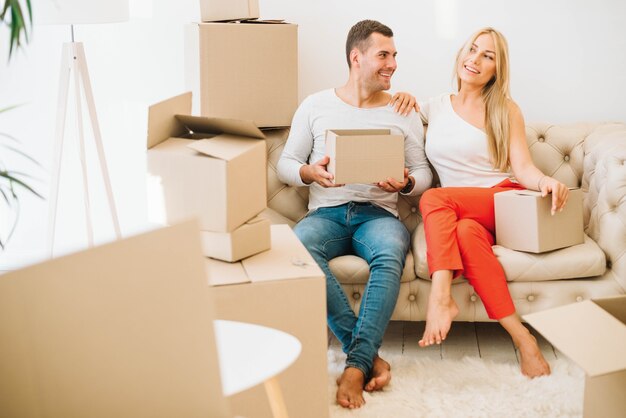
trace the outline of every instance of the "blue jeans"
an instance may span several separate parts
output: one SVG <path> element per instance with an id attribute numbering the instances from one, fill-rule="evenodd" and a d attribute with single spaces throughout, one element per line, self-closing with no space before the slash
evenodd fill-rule
<path id="1" fill-rule="evenodd" d="M 350 202 L 339 206 L 320 208 L 310 213 L 295 226 L 294 231 L 326 275 L 327 311 L 327 318 L 330 329 L 341 342 L 343 351 L 347 354 L 346 367 L 355 367 L 362 371 L 367 379 L 370 374 L 374 357 L 378 353 L 384 333 L 395 307 L 399 291 L 401 276 L 409 246 L 409 234 L 405 226 L 388 211 L 370 203 Z M 354 254 L 364 259 L 370 266 L 370 276 L 362 297 L 358 318 L 354 313 L 340 284 L 329 268 L 328 261 L 336 257 L 349 254 Z"/>

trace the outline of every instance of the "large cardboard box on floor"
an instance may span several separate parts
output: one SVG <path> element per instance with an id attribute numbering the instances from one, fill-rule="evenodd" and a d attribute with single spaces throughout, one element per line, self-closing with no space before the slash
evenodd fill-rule
<path id="1" fill-rule="evenodd" d="M 358 129 L 356 130 L 327 130 L 326 135 L 325 150 L 330 159 L 327 170 L 335 176 L 334 183 L 339 184 L 361 183 L 368 184 L 386 180 L 388 178 L 393 178 L 400 181 L 404 180 L 404 137 L 400 135 L 392 135 L 389 129 Z"/>
<path id="2" fill-rule="evenodd" d="M 151 106 L 149 110 L 148 144 L 147 161 L 149 175 L 152 176 L 149 193 L 150 221 L 169 224 L 193 217 L 199 218 L 201 231 L 230 232 L 258 214 L 266 207 L 266 146 L 263 133 L 250 121 L 230 119 L 188 116 L 191 109 L 191 93 L 186 93 Z"/>
<path id="3" fill-rule="evenodd" d="M 584 417 L 614 418 L 623 417 L 626 409 L 626 340 L 626 295 L 612 297 L 593 299 L 523 316 L 525 320 L 530 324 L 558 349 L 586 371 L 583 413 Z"/>
<path id="4" fill-rule="evenodd" d="M 205 22 L 210 22 L 234 20 L 257 19 L 259 16 L 259 7 L 258 0 L 200 0 L 201 20 Z"/>
<path id="5" fill-rule="evenodd" d="M 496 239 L 496 244 L 510 249 L 535 253 L 539 253 L 584 243 L 583 222 L 582 189 L 571 189 L 568 201 L 563 211 L 551 216 L 552 194 L 541 198 L 541 192 L 526 190 L 514 190 L 498 193 L 494 195 Z"/>
<path id="6" fill-rule="evenodd" d="M 272 127 L 289 126 L 298 104 L 298 82 L 297 25 L 285 23 L 264 23 L 260 21 L 256 23 L 200 23 L 188 25 L 186 29 L 185 50 L 185 59 L 186 83 L 199 100 L 200 114 L 206 116 L 252 120 L 258 127 Z"/>
<path id="7" fill-rule="evenodd" d="M 222 396 L 217 348 L 213 335 L 214 304 L 207 286 L 196 222 L 188 222 L 117 241 L 2 275 L 0 285 L 0 417 L 163 417 L 231 417 L 228 400 Z"/>
<path id="8" fill-rule="evenodd" d="M 298 338 L 302 345 L 302 352 L 297 361 L 278 377 L 290 417 L 307 418 L 326 418 L 329 414 L 327 360 L 326 290 L 324 274 L 290 228 L 286 225 L 272 225 L 271 249 L 236 263 L 228 263 L 206 258 L 207 277 L 214 296 L 217 318 L 255 323 L 282 330 Z M 272 417 L 267 397 L 261 385 L 230 398 L 233 411 L 237 415 L 261 418 Z"/>

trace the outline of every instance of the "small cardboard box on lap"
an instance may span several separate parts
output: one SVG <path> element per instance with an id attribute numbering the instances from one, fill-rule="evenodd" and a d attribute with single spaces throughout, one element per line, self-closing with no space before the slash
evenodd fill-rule
<path id="1" fill-rule="evenodd" d="M 523 318 L 557 348 L 582 368 L 586 373 L 583 410 L 583 417 L 588 418 L 593 417 L 612 418 L 624 417 L 626 410 L 626 341 L 626 295 L 593 299 L 523 316 Z"/>
<path id="2" fill-rule="evenodd" d="M 541 192 L 528 190 L 514 190 L 498 193 L 494 195 L 496 239 L 496 244 L 513 250 L 537 253 L 545 252 L 583 243 L 584 239 L 583 224 L 582 191 L 578 189 L 571 189 L 565 209 L 551 216 L 552 194 L 541 198 Z"/>
<path id="3" fill-rule="evenodd" d="M 266 151 L 265 136 L 251 121 L 217 118 L 196 117 L 188 116 L 191 109 L 191 93 L 187 93 L 150 106 L 149 113 L 147 164 L 149 174 L 158 185 L 155 196 L 149 196 L 149 206 L 163 206 L 162 214 L 150 207 L 151 216 L 159 216 L 163 219 L 150 219 L 158 223 L 170 224 L 193 217 L 199 218 L 201 231 L 231 232 L 261 212 L 266 206 Z"/>
<path id="4" fill-rule="evenodd" d="M 328 172 L 334 175 L 334 184 L 346 184 L 357 183 L 368 184 L 383 181 L 390 177 L 402 182 L 404 178 L 404 137 L 400 135 L 392 135 L 389 129 L 371 129 L 341 130 L 337 129 L 326 131 L 326 154 L 331 158 L 327 168 Z"/>

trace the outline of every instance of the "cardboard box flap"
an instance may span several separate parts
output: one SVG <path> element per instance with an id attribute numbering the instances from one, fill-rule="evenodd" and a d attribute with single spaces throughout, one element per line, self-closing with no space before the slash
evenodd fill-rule
<path id="1" fill-rule="evenodd" d="M 626 347 L 626 326 L 608 312 L 592 301 L 585 301 L 523 316 L 523 318 L 556 347 L 586 371 L 587 375 L 593 377 L 626 369 L 626 356 L 624 356 L 624 347 Z"/>
<path id="2" fill-rule="evenodd" d="M 511 192 L 517 195 L 541 197 L 541 193 L 540 191 L 528 190 L 516 190 L 514 191 Z"/>
<path id="3" fill-rule="evenodd" d="M 242 20 L 241 23 L 254 24 L 284 24 L 286 23 L 284 19 L 262 19 L 264 20 L 258 19 L 245 19 L 247 20 Z"/>
<path id="4" fill-rule="evenodd" d="M 177 120 L 173 115 L 180 114 L 187 114 L 191 113 L 192 101 L 192 92 L 187 92 L 152 105 L 148 109 L 148 126 L 147 149 L 151 148 L 171 137 L 180 137 L 188 132 L 184 125 Z"/>
<path id="5" fill-rule="evenodd" d="M 218 138 L 196 140 L 190 143 L 187 147 L 205 155 L 229 161 L 241 155 L 243 151 L 249 149 L 251 144 L 259 144 L 255 141 L 249 141 L 238 139 L 234 137 L 220 137 Z"/>
<path id="6" fill-rule="evenodd" d="M 230 285 L 244 283 L 249 283 L 250 281 L 241 263 L 231 263 L 215 260 L 207 257 L 204 261 L 205 263 L 205 269 L 207 276 L 209 286 Z"/>
<path id="7" fill-rule="evenodd" d="M 229 134 L 260 139 L 265 139 L 263 132 L 255 125 L 253 121 L 233 119 L 196 116 L 192 116 L 188 114 L 177 114 L 176 117 L 189 131 L 197 133 Z"/>
<path id="8" fill-rule="evenodd" d="M 513 193 L 517 195 L 528 196 L 534 196 L 539 197 L 543 196 L 541 191 L 527 190 L 515 190 L 509 192 Z M 580 188 L 576 187 L 570 187 L 567 189 L 571 191 L 575 190 L 577 190 Z"/>
<path id="9" fill-rule="evenodd" d="M 617 295 L 619 296 L 608 297 L 597 299 L 592 300 L 595 304 L 599 306 L 604 310 L 620 321 L 626 326 L 626 296 L 622 295 Z"/>
<path id="10" fill-rule="evenodd" d="M 334 129 L 329 131 L 338 136 L 346 136 L 367 135 L 390 135 L 391 133 L 390 129 Z"/>
<path id="11" fill-rule="evenodd" d="M 252 282 L 259 282 L 271 280 L 279 280 L 283 279 L 315 277 L 323 276 L 323 273 L 315 261 L 288 225 L 271 225 L 271 249 L 242 260 L 241 264 L 250 278 Z"/>

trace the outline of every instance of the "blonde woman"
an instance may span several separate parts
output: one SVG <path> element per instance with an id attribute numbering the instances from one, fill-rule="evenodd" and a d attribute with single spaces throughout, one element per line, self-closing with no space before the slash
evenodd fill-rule
<path id="1" fill-rule="evenodd" d="M 503 34 L 491 28 L 483 28 L 472 35 L 458 53 L 455 67 L 458 89 L 457 94 L 445 94 L 420 103 L 420 113 L 428 125 L 425 149 L 428 158 L 438 173 L 442 187 L 427 190 L 421 198 L 420 207 L 424 222 L 427 245 L 427 259 L 432 282 L 428 303 L 425 332 L 418 344 L 422 347 L 441 342 L 446 338 L 453 320 L 458 313 L 458 307 L 450 292 L 453 279 L 463 274 L 481 298 L 490 318 L 498 320 L 511 336 L 520 353 L 522 374 L 532 377 L 550 374 L 550 369 L 538 347 L 536 340 L 520 321 L 509 293 L 504 272 L 491 248 L 494 243 L 494 194 L 511 189 L 528 189 L 541 191 L 544 196 L 552 192 L 552 214 L 563 209 L 568 197 L 568 188 L 555 179 L 545 175 L 533 164 L 526 144 L 524 122 L 520 108 L 510 99 L 509 88 L 508 46 Z M 414 103 L 411 95 L 399 94 L 394 97 L 399 112 L 404 113 Z"/>

